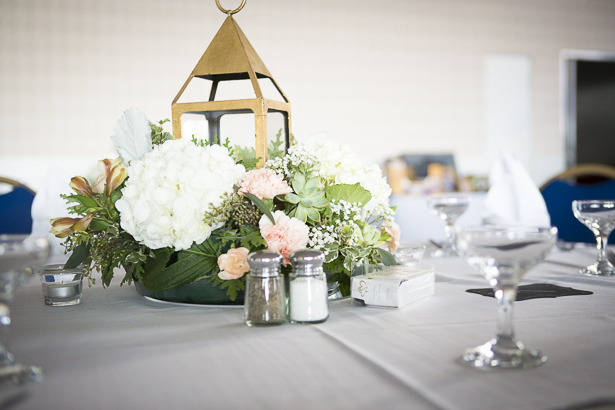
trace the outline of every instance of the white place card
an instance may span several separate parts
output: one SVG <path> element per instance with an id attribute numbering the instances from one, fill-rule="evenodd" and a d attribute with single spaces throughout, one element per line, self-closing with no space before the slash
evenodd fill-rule
<path id="1" fill-rule="evenodd" d="M 363 275 L 353 276 L 351 280 L 351 296 L 354 304 L 369 306 L 399 308 L 428 297 L 434 294 L 435 282 L 435 275 L 433 267 L 417 267 L 391 266 L 384 267 L 379 271 Z"/>

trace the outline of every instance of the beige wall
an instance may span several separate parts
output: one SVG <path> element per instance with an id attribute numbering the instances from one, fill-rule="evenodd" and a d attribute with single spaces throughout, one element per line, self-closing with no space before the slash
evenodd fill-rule
<path id="1" fill-rule="evenodd" d="M 293 132 L 299 138 L 325 130 L 334 141 L 351 144 L 359 155 L 372 163 L 402 152 L 454 152 L 462 173 L 485 173 L 492 158 L 485 153 L 484 61 L 488 54 L 528 55 L 532 63 L 532 175 L 538 183 L 563 166 L 564 152 L 559 126 L 559 54 L 562 49 L 589 49 L 615 52 L 615 0 L 328 0 L 248 0 L 246 7 L 235 18 L 292 103 Z M 25 173 L 22 178 L 30 180 L 49 163 L 61 159 L 67 167 L 73 157 L 94 158 L 107 155 L 111 148 L 109 139 L 115 122 L 126 108 L 137 106 L 153 120 L 170 117 L 170 103 L 224 20 L 213 0 L 0 0 L 0 173 Z M 232 9 L 240 0 L 222 0 L 222 4 Z M 29 171 L 15 171 L 16 164 L 28 165 Z"/>

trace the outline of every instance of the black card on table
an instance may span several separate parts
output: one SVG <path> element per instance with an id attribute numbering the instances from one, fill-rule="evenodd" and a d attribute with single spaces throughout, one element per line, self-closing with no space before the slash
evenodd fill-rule
<path id="1" fill-rule="evenodd" d="M 593 294 L 593 292 L 574 289 L 569 287 L 563 287 L 551 284 L 542 283 L 519 286 L 517 292 L 516 301 L 520 301 L 539 298 L 554 298 L 564 296 L 587 295 Z M 490 297 L 494 297 L 494 290 L 491 288 L 483 288 L 479 289 L 468 289 L 466 292 L 477 294 Z"/>

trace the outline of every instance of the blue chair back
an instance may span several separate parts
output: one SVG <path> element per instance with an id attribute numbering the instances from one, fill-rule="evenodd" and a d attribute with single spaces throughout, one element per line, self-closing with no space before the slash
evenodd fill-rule
<path id="1" fill-rule="evenodd" d="M 541 192 L 545 200 L 546 204 L 551 220 L 551 225 L 558 227 L 558 237 L 563 240 L 569 242 L 578 242 L 595 243 L 595 237 L 589 229 L 575 218 L 572 209 L 572 200 L 607 200 L 611 199 L 615 200 L 615 180 L 611 180 L 606 182 L 590 185 L 578 185 L 569 183 L 559 180 L 555 180 L 542 188 Z M 615 235 L 611 235 L 608 243 L 615 243 Z"/>
<path id="2" fill-rule="evenodd" d="M 28 189 L 22 186 L 15 186 L 13 190 L 5 194 L 0 195 L 0 234 L 30 234 L 32 230 L 32 224 L 31 209 L 34 198 L 34 193 Z"/>

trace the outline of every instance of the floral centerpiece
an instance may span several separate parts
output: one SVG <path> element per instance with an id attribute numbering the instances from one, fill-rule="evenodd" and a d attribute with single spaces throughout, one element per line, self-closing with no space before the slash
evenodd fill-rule
<path id="1" fill-rule="evenodd" d="M 337 281 L 343 294 L 348 294 L 350 274 L 357 263 L 396 264 L 392 254 L 398 245 L 399 229 L 393 221 L 393 211 L 389 206 L 390 189 L 378 166 L 365 167 L 349 148 L 323 139 L 313 139 L 293 145 L 286 154 L 281 148 L 280 135 L 269 147 L 270 158 L 262 169 L 256 169 L 257 160 L 249 150 L 224 144 L 220 145 L 185 139 L 174 140 L 162 127 L 164 121 L 154 124 L 135 108 L 125 112 L 115 127 L 113 139 L 120 158 L 99 160 L 100 176 L 93 182 L 79 176 L 72 178 L 70 184 L 75 193 L 64 197 L 76 218 L 58 218 L 51 220 L 51 232 L 65 240 L 64 247 L 73 253 L 66 264 L 74 266 L 85 263 L 87 276 L 92 283 L 91 271 L 101 271 L 103 285 L 108 286 L 116 269 L 122 267 L 126 272 L 121 284 L 136 281 L 151 291 L 165 290 L 199 281 L 206 281 L 225 290 L 230 300 L 235 300 L 244 287 L 245 275 L 249 272 L 248 253 L 264 249 L 279 252 L 283 257 L 283 270 L 290 271 L 290 253 L 303 248 L 319 249 L 325 253 L 325 268 L 331 281 Z"/>

